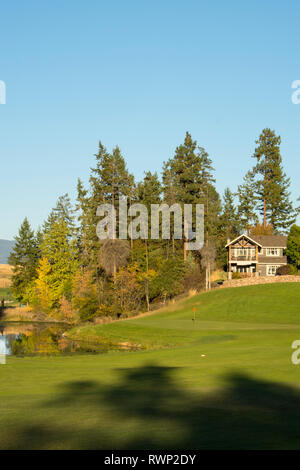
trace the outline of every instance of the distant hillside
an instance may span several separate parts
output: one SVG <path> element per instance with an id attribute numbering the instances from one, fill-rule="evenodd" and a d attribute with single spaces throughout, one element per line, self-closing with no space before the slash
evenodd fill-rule
<path id="1" fill-rule="evenodd" d="M 14 243 L 14 241 L 0 239 L 0 264 L 7 264 L 8 257 L 13 247 Z"/>

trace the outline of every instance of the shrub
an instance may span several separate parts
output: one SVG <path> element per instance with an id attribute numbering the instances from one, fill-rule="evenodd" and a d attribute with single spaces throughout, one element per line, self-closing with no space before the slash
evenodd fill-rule
<path id="1" fill-rule="evenodd" d="M 65 298 L 67 297 L 62 297 L 61 301 L 60 302 L 60 308 L 58 312 L 59 319 L 64 320 L 66 320 L 70 322 L 75 322 L 79 320 L 77 312 L 72 308 L 72 303 Z"/>
<path id="2" fill-rule="evenodd" d="M 205 284 L 205 271 L 200 269 L 201 268 L 197 265 L 191 270 L 189 270 L 185 276 L 183 281 L 184 291 L 188 291 L 192 290 L 196 292 L 200 290 Z"/>
<path id="3" fill-rule="evenodd" d="M 287 275 L 297 275 L 298 273 L 297 269 L 295 266 L 291 265 L 283 265 L 278 268 L 276 272 L 276 275 L 282 275 L 280 276 Z"/>
<path id="4" fill-rule="evenodd" d="M 137 311 L 140 308 L 143 295 L 143 291 L 138 281 L 138 274 L 137 265 L 133 265 L 126 268 L 121 268 L 117 274 L 114 287 L 115 293 L 115 298 L 117 310 L 118 313 Z"/>
<path id="5" fill-rule="evenodd" d="M 164 301 L 177 295 L 184 291 L 183 281 L 185 274 L 185 269 L 183 261 L 181 259 L 173 257 L 163 261 L 159 269 L 156 277 L 149 283 L 150 299 L 163 299 Z"/>
<path id="6" fill-rule="evenodd" d="M 291 274 L 294 275 L 298 275 L 298 270 L 296 266 L 294 265 L 290 265 L 291 269 Z"/>
<path id="7" fill-rule="evenodd" d="M 232 279 L 241 279 L 242 276 L 241 275 L 239 272 L 233 272 L 232 275 Z"/>
<path id="8" fill-rule="evenodd" d="M 81 297 L 77 297 L 75 302 L 74 303 L 78 310 L 78 312 L 82 321 L 91 321 L 94 317 L 98 315 L 98 304 L 97 299 L 93 294 L 92 292 L 88 292 L 90 293 L 86 293 Z"/>

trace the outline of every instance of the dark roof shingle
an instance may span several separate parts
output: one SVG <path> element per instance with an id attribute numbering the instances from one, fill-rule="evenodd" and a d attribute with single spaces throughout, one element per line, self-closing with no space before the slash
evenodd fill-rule
<path id="1" fill-rule="evenodd" d="M 252 238 L 264 247 L 283 247 L 285 248 L 287 244 L 287 237 L 282 235 L 259 235 L 257 236 L 253 236 Z"/>

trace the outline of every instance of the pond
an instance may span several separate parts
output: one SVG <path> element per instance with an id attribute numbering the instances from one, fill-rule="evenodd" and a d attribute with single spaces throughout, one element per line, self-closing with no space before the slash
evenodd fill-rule
<path id="1" fill-rule="evenodd" d="M 71 328 L 68 324 L 46 323 L 30 323 L 4 322 L 0 322 L 0 355 L 30 356 L 35 355 L 53 355 L 83 353 L 105 353 L 113 348 L 105 344 L 93 344 L 72 340 L 67 337 L 67 331 Z"/>

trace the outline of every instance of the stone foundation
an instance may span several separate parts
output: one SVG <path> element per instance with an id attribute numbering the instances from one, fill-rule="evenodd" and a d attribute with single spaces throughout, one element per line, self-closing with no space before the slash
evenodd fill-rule
<path id="1" fill-rule="evenodd" d="M 286 282 L 300 282 L 300 276 L 294 275 L 287 275 L 285 276 L 277 276 L 255 277 L 246 277 L 248 278 L 226 280 L 219 288 L 236 287 L 263 284 L 279 283 Z"/>

